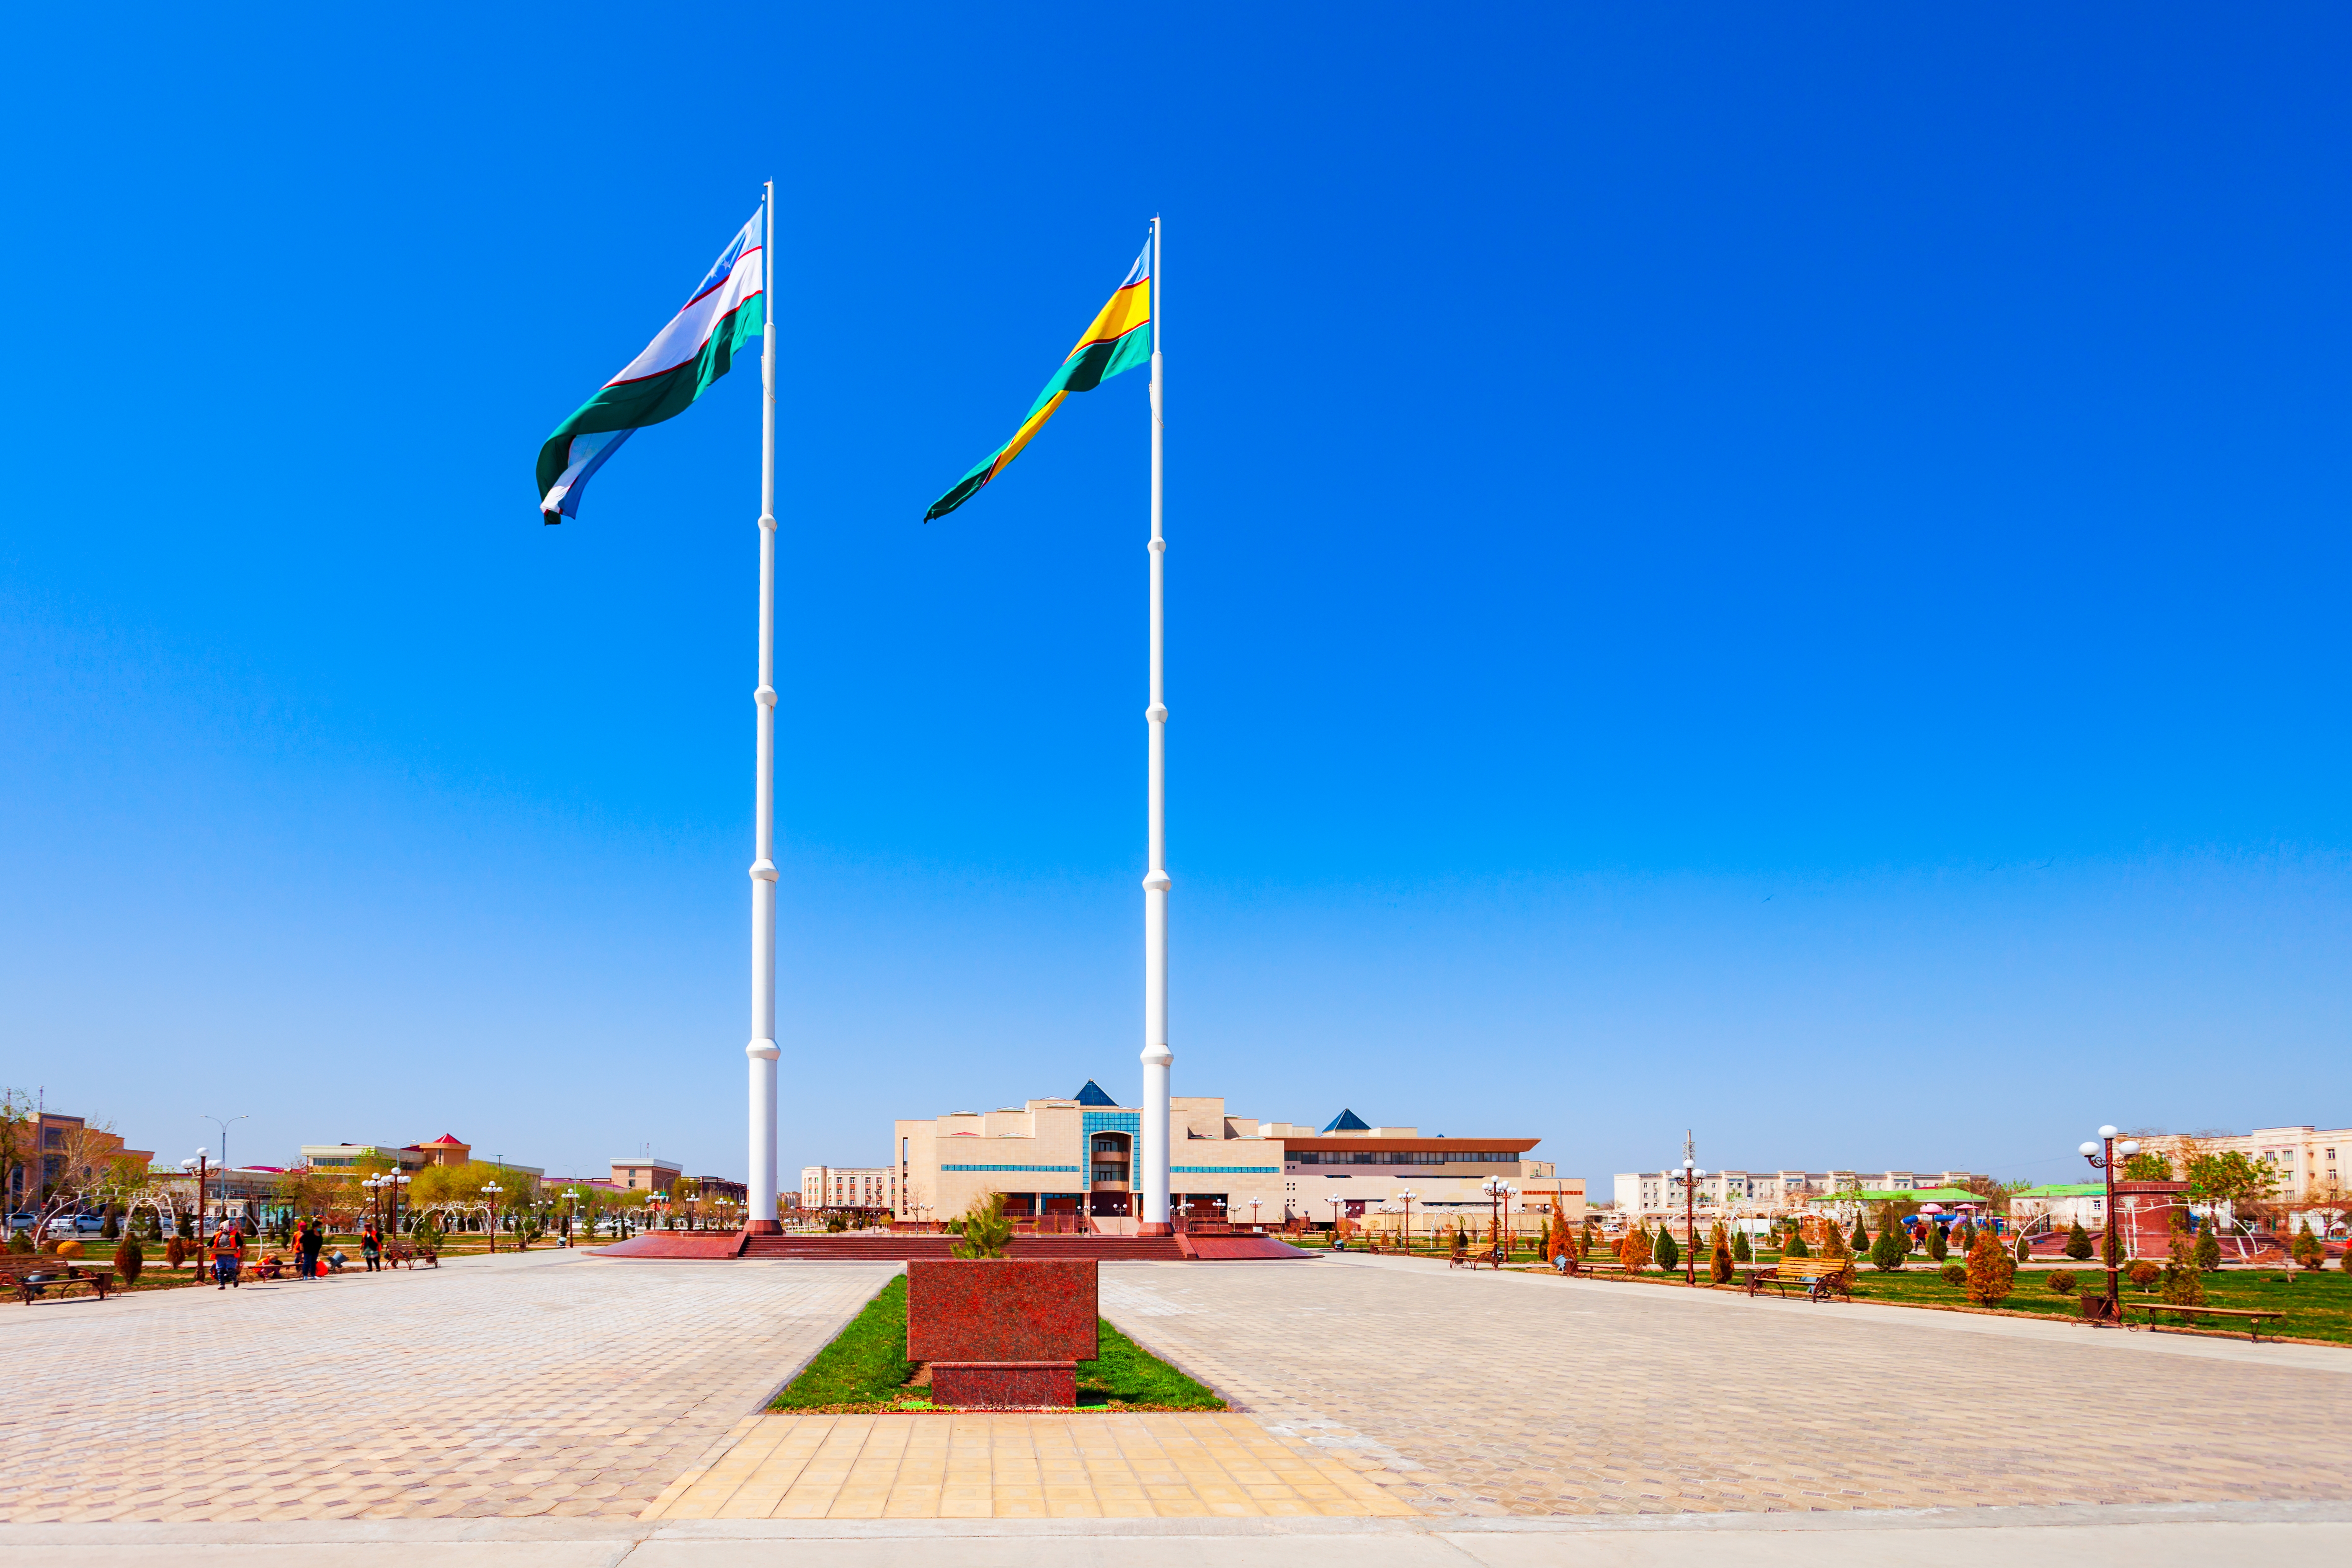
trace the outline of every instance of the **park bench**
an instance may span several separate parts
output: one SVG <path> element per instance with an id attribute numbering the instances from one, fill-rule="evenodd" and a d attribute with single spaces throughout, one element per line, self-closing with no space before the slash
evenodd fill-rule
<path id="1" fill-rule="evenodd" d="M 2148 1314 L 2147 1327 L 2156 1328 L 2156 1314 L 2162 1312 L 2178 1313 L 2185 1316 L 2233 1318 L 2244 1320 L 2251 1340 L 2258 1343 L 2260 1322 L 2264 1320 L 2282 1321 L 2286 1314 L 2282 1310 L 2233 1309 L 2172 1305 L 2160 1302 L 2123 1302 L 2121 1308 L 2127 1328 L 2129 1312 L 2138 1310 Z"/>
<path id="2" fill-rule="evenodd" d="M 1746 1293 L 1753 1297 L 1766 1285 L 1776 1286 L 1784 1298 L 1790 1284 L 1803 1285 L 1807 1299 L 1817 1301 L 1832 1293 L 1850 1301 L 1852 1298 L 1844 1280 L 1845 1271 L 1853 1265 L 1850 1258 L 1782 1258 L 1776 1265 L 1749 1270 L 1745 1277 Z"/>
<path id="3" fill-rule="evenodd" d="M 420 1261 L 437 1268 L 437 1249 L 404 1242 L 388 1242 L 382 1250 L 383 1260 L 387 1267 L 406 1267 L 412 1269 Z"/>
<path id="4" fill-rule="evenodd" d="M 13 1261 L 6 1267 L 5 1279 L 26 1306 L 53 1289 L 61 1294 L 77 1287 L 89 1289 L 102 1300 L 115 1287 L 113 1272 L 109 1268 L 92 1268 L 68 1261 L 36 1258 Z"/>

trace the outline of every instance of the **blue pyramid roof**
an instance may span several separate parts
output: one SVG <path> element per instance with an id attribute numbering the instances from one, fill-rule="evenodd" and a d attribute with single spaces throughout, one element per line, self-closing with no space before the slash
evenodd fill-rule
<path id="1" fill-rule="evenodd" d="M 1080 1105 L 1090 1107 L 1116 1107 L 1118 1102 L 1109 1096 L 1093 1080 L 1089 1079 L 1075 1098 Z"/>
<path id="2" fill-rule="evenodd" d="M 1321 1130 L 1325 1133 L 1342 1131 L 1370 1131 L 1370 1127 L 1350 1110 L 1345 1109 Z"/>

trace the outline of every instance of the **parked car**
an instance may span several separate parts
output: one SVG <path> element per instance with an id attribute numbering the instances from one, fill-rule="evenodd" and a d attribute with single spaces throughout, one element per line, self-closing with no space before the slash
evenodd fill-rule
<path id="1" fill-rule="evenodd" d="M 47 1233 L 51 1237 L 68 1237 L 95 1236 L 103 1231 L 105 1222 L 102 1215 L 83 1214 L 55 1216 L 49 1223 Z"/>

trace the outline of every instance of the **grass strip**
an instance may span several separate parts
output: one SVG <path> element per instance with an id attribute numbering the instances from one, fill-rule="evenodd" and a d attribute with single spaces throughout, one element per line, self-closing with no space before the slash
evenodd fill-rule
<path id="1" fill-rule="evenodd" d="M 894 1276 L 843 1330 L 773 1401 L 769 1408 L 779 1411 L 808 1410 L 885 1400 L 897 1394 L 913 1373 L 915 1365 L 907 1358 L 907 1279 L 903 1274 Z"/>
<path id="2" fill-rule="evenodd" d="M 907 1281 L 904 1274 L 894 1277 L 770 1404 L 773 1412 L 849 1413 L 934 1409 L 925 1388 L 907 1386 L 918 1365 L 907 1357 Z M 1162 1410 L 1223 1410 L 1229 1407 L 1210 1389 L 1147 1352 L 1106 1320 L 1098 1320 L 1098 1357 L 1076 1365 L 1078 1408 L 1107 1411 Z"/>

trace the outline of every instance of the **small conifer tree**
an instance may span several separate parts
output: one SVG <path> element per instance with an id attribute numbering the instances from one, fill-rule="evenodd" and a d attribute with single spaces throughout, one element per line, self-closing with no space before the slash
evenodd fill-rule
<path id="1" fill-rule="evenodd" d="M 1806 1258 L 1811 1257 L 1811 1252 L 1804 1238 L 1801 1226 L 1793 1220 L 1790 1222 L 1782 1256 L 1792 1258 Z"/>
<path id="2" fill-rule="evenodd" d="M 2013 1260 L 2021 1265 L 2030 1260 L 2031 1253 L 2029 1241 L 2023 1234 L 2020 1233 L 2015 1239 L 2013 1249 Z"/>
<path id="3" fill-rule="evenodd" d="M 1681 1258 L 1680 1249 L 1670 1230 L 1662 1223 L 1659 1227 L 1653 1253 L 1662 1270 L 1672 1272 L 1680 1266 Z"/>
<path id="4" fill-rule="evenodd" d="M 2200 1306 L 2205 1303 L 2205 1296 L 2200 1272 L 2195 1264 L 2193 1245 L 2185 1234 L 2175 1232 L 2170 1240 L 2169 1259 L 2163 1270 L 2161 1296 L 2168 1304 L 2179 1306 Z"/>
<path id="5" fill-rule="evenodd" d="M 1858 1215 L 1850 1243 L 1850 1247 L 1853 1254 L 1857 1257 L 1866 1255 L 1874 1243 L 1862 1217 Z"/>
<path id="6" fill-rule="evenodd" d="M 1965 1255 L 1973 1247 L 1976 1230 L 1972 1221 L 1964 1217 L 1953 1230 L 1951 1245 Z"/>
<path id="7" fill-rule="evenodd" d="M 1975 1233 L 1967 1256 L 1966 1280 L 1969 1301 L 1979 1306 L 1995 1306 L 2011 1293 L 2015 1264 L 2001 1248 L 1989 1228 Z"/>
<path id="8" fill-rule="evenodd" d="M 1944 1229 L 1931 1220 L 1927 1225 L 1927 1251 L 1931 1260 L 1940 1266 L 1948 1257 L 1948 1244 Z"/>
<path id="9" fill-rule="evenodd" d="M 1738 1263 L 1753 1263 L 1753 1250 L 1746 1232 L 1742 1230 L 1734 1234 L 1731 1244 L 1731 1250 L 1734 1260 Z"/>
<path id="10" fill-rule="evenodd" d="M 1882 1230 L 1878 1237 L 1871 1246 L 1868 1255 L 1873 1265 L 1877 1270 L 1892 1272 L 1902 1269 L 1908 1251 L 1906 1239 L 1898 1226 Z"/>
<path id="11" fill-rule="evenodd" d="M 2218 1236 L 2210 1224 L 2200 1228 L 2194 1243 L 2192 1254 L 2196 1268 L 2204 1272 L 2217 1271 L 2221 1264 L 2221 1250 Z"/>
<path id="12" fill-rule="evenodd" d="M 1720 1284 L 1730 1282 L 1734 1276 L 1733 1259 L 1727 1234 L 1724 1226 L 1718 1222 L 1712 1231 L 1709 1265 L 1710 1283 Z"/>
<path id="13" fill-rule="evenodd" d="M 2293 1241 L 2293 1256 L 2295 1262 L 2306 1270 L 2316 1270 L 2324 1268 L 2326 1260 L 2325 1246 L 2312 1231 L 2306 1218 L 2302 1224 Z"/>
<path id="14" fill-rule="evenodd" d="M 121 1240 L 113 1258 L 114 1267 L 126 1288 L 134 1285 L 143 1268 L 143 1255 L 137 1238 L 126 1234 Z"/>
<path id="15" fill-rule="evenodd" d="M 1635 1271 L 1646 1267 L 1651 1261 L 1652 1252 L 1650 1233 L 1643 1227 L 1634 1226 L 1628 1228 L 1619 1246 L 1620 1263 L 1629 1271 Z"/>
<path id="16" fill-rule="evenodd" d="M 2077 1218 L 2070 1226 L 2063 1251 L 2065 1257 L 2077 1260 L 2087 1260 L 2093 1257 L 2094 1247 L 2091 1238 Z"/>

